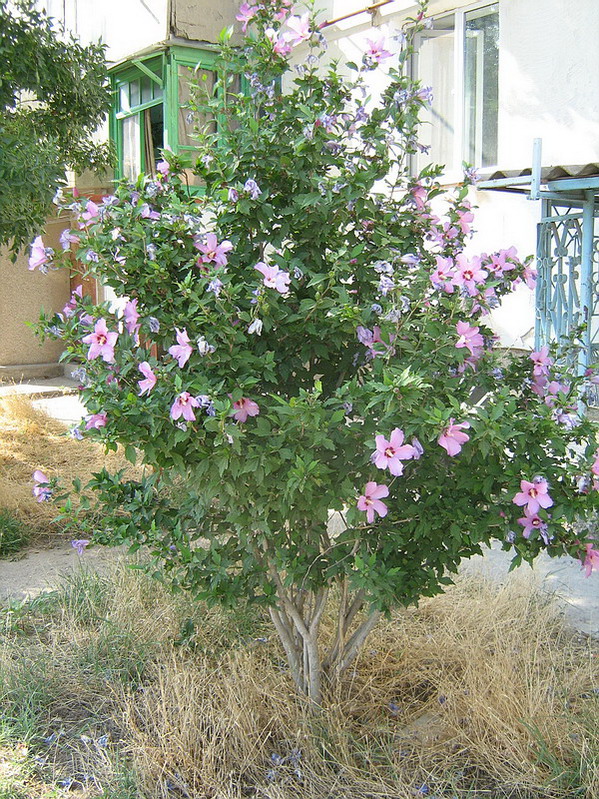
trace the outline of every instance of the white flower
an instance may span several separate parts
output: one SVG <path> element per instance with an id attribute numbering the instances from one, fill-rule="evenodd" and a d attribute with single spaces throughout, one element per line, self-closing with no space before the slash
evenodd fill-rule
<path id="1" fill-rule="evenodd" d="M 200 336 L 197 340 L 197 345 L 198 351 L 201 356 L 205 356 L 215 351 L 216 347 L 208 343 L 204 336 Z"/>
<path id="2" fill-rule="evenodd" d="M 257 318 L 248 326 L 248 334 L 254 334 L 261 335 L 263 327 L 263 323 L 261 319 Z"/>

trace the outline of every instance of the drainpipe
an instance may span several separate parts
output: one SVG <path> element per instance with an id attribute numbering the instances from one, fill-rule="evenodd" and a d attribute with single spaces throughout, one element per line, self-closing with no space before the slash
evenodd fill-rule
<path id="1" fill-rule="evenodd" d="M 362 14 L 369 13 L 374 17 L 378 9 L 396 1 L 394 0 L 381 0 L 381 1 L 370 5 L 360 10 L 352 12 L 324 22 L 319 27 L 322 29 Z"/>
<path id="2" fill-rule="evenodd" d="M 581 291 L 580 302 L 583 319 L 586 326 L 583 336 L 584 347 L 579 357 L 579 373 L 583 374 L 591 362 L 591 350 L 593 310 L 593 252 L 594 230 L 594 191 L 587 191 L 582 211 L 581 270 Z"/>

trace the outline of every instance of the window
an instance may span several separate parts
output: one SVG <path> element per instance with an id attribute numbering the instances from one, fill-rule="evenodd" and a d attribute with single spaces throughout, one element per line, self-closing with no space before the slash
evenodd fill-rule
<path id="1" fill-rule="evenodd" d="M 432 28 L 421 32 L 413 67 L 417 78 L 425 85 L 433 87 L 433 101 L 430 110 L 424 115 L 420 135 L 420 143 L 430 147 L 429 155 L 419 155 L 415 160 L 416 172 L 431 161 L 447 165 L 446 175 L 453 177 L 460 173 L 463 160 L 477 167 L 494 166 L 497 161 L 498 137 L 498 69 L 499 19 L 498 2 L 451 13 L 434 19 Z"/>
<path id="2" fill-rule="evenodd" d="M 153 173 L 162 148 L 168 148 L 174 152 L 192 155 L 195 148 L 193 134 L 198 125 L 215 125 L 209 118 L 200 116 L 191 109 L 191 84 L 199 80 L 202 90 L 210 94 L 215 90 L 216 74 L 212 68 L 215 56 L 212 52 L 194 48 L 177 46 L 139 58 L 133 58 L 111 69 L 115 100 L 111 120 L 111 137 L 116 145 L 118 159 L 117 176 L 135 180 L 140 173 Z M 190 171 L 188 178 L 191 185 L 197 184 L 198 179 Z"/>
<path id="3" fill-rule="evenodd" d="M 160 149 L 164 146 L 164 124 L 163 85 L 162 78 L 153 71 L 154 79 L 146 75 L 139 77 L 129 75 L 118 84 L 118 102 L 116 114 L 117 124 L 117 148 L 119 155 L 120 175 L 133 180 L 142 172 L 154 172 Z M 160 64 L 150 64 L 156 68 Z"/>

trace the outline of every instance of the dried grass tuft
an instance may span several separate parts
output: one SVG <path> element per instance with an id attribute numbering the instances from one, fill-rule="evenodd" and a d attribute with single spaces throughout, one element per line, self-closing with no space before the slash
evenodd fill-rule
<path id="1" fill-rule="evenodd" d="M 444 594 L 395 615 L 374 631 L 354 668 L 318 713 L 296 697 L 279 645 L 259 610 L 239 608 L 231 613 L 194 604 L 186 596 L 173 596 L 145 575 L 117 566 L 110 578 L 89 575 L 72 579 L 63 591 L 33 603 L 28 616 L 20 618 L 18 634 L 6 634 L 0 665 L 4 686 L 20 684 L 17 707 L 27 706 L 27 695 L 42 703 L 43 735 L 62 731 L 47 755 L 60 775 L 94 774 L 105 795 L 154 799 L 239 799 L 244 796 L 277 799 L 405 799 L 428 795 L 443 799 L 555 799 L 576 796 L 592 799 L 599 795 L 599 644 L 567 630 L 560 607 L 526 577 L 511 576 L 504 586 L 466 577 Z M 114 790 L 125 778 L 133 781 L 130 793 Z M 97 744 L 107 734 L 108 747 Z"/>
<path id="2" fill-rule="evenodd" d="M 51 503 L 37 503 L 32 496 L 32 475 L 34 470 L 41 469 L 50 477 L 59 477 L 67 485 L 77 476 L 84 482 L 104 466 L 109 469 L 131 468 L 121 453 L 106 453 L 99 444 L 90 440 L 78 441 L 72 439 L 67 435 L 65 426 L 34 406 L 28 398 L 21 395 L 10 395 L 0 398 L 0 507 L 9 510 L 35 534 L 40 537 L 56 530 L 49 526 L 56 515 L 56 507 Z"/>
<path id="3" fill-rule="evenodd" d="M 210 652 L 219 628 L 213 611 L 205 613 L 205 628 L 196 634 L 201 654 L 163 649 L 164 656 L 150 665 L 143 691 L 118 695 L 119 723 L 126 732 L 126 748 L 143 787 L 143 797 L 166 799 L 175 793 L 200 799 L 249 796 L 314 799 L 327 796 L 350 799 L 414 797 L 421 786 L 436 796 L 539 798 L 599 795 L 598 646 L 566 630 L 560 606 L 539 591 L 527 576 L 513 577 L 502 587 L 469 577 L 444 594 L 396 615 L 374 632 L 354 670 L 317 715 L 293 696 L 291 681 L 275 638 L 255 638 Z M 173 601 L 153 629 L 166 645 L 177 624 Z M 136 603 L 122 585 L 129 613 Z"/>

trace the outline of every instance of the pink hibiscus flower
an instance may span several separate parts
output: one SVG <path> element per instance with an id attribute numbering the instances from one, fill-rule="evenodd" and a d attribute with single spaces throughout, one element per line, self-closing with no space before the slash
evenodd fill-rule
<path id="1" fill-rule="evenodd" d="M 309 39 L 312 33 L 310 26 L 309 12 L 307 12 L 301 16 L 291 16 L 287 22 L 287 25 L 290 30 L 290 33 L 286 34 L 288 43 L 294 46 Z"/>
<path id="2" fill-rule="evenodd" d="M 462 445 L 467 442 L 470 437 L 462 430 L 470 428 L 470 424 L 466 422 L 455 424 L 453 418 L 450 418 L 449 424 L 438 438 L 438 443 L 447 451 L 448 455 L 453 457 L 461 452 Z"/>
<path id="3" fill-rule="evenodd" d="M 207 233 L 203 243 L 195 242 L 195 245 L 202 254 L 199 260 L 203 263 L 213 263 L 217 266 L 223 267 L 227 265 L 227 253 L 233 249 L 233 245 L 229 240 L 224 240 L 219 244 L 216 234 L 212 233 Z"/>
<path id="4" fill-rule="evenodd" d="M 86 430 L 95 429 L 99 429 L 107 425 L 107 415 L 104 411 L 100 413 L 92 414 L 87 418 L 85 428 Z"/>
<path id="5" fill-rule="evenodd" d="M 592 542 L 585 545 L 585 557 L 582 564 L 582 567 L 585 571 L 585 577 L 590 577 L 593 570 L 599 571 L 599 550 L 594 549 Z"/>
<path id="6" fill-rule="evenodd" d="M 41 236 L 39 236 L 31 243 L 31 251 L 28 263 L 28 267 L 29 271 L 32 271 L 39 267 L 42 267 L 50 261 L 50 257 L 53 253 L 52 248 L 45 248 Z"/>
<path id="7" fill-rule="evenodd" d="M 240 423 L 245 423 L 249 417 L 255 417 L 261 412 L 257 403 L 247 398 L 243 397 L 239 400 L 234 402 L 232 415 L 234 419 Z"/>
<path id="8" fill-rule="evenodd" d="M 484 282 L 488 275 L 486 271 L 481 268 L 480 262 L 480 258 L 476 257 L 468 261 L 463 254 L 459 254 L 456 259 L 457 270 L 454 279 L 454 284 L 465 288 L 470 296 L 475 296 L 478 292 L 478 286 Z"/>
<path id="9" fill-rule="evenodd" d="M 537 530 L 544 534 L 543 537 L 546 537 L 547 523 L 539 517 L 537 513 L 529 510 L 529 508 L 525 508 L 524 511 L 525 516 L 519 519 L 518 522 L 523 528 L 522 535 L 528 539 L 533 531 Z"/>
<path id="10" fill-rule="evenodd" d="M 61 233 L 59 241 L 64 251 L 70 250 L 70 245 L 79 243 L 80 239 L 77 235 L 68 229 L 66 229 Z"/>
<path id="11" fill-rule="evenodd" d="M 170 415 L 173 420 L 178 420 L 181 416 L 188 421 L 195 421 L 196 419 L 193 409 L 194 408 L 200 407 L 200 402 L 188 392 L 184 391 L 178 395 L 171 407 Z"/>
<path id="12" fill-rule="evenodd" d="M 63 307 L 62 313 L 66 318 L 70 318 L 75 312 L 77 308 L 77 304 L 78 300 L 82 298 L 83 294 L 83 286 L 79 284 L 73 291 L 70 298 L 68 303 Z"/>
<path id="13" fill-rule="evenodd" d="M 35 470 L 33 474 L 34 486 L 32 491 L 38 502 L 50 501 L 52 494 L 52 490 L 49 486 L 50 481 L 46 474 L 40 470 Z"/>
<path id="14" fill-rule="evenodd" d="M 469 235 L 471 231 L 471 224 L 474 220 L 474 214 L 469 210 L 457 211 L 458 220 L 458 224 L 461 230 L 464 235 Z"/>
<path id="15" fill-rule="evenodd" d="M 146 391 L 148 395 L 155 385 L 157 381 L 156 375 L 153 372 L 148 362 L 144 361 L 139 364 L 138 368 L 144 377 L 145 379 L 138 381 L 139 390 L 139 396 L 142 396 Z"/>
<path id="16" fill-rule="evenodd" d="M 421 211 L 425 210 L 427 204 L 428 198 L 428 192 L 426 188 L 420 183 L 416 183 L 410 191 L 412 198 L 417 210 Z"/>
<path id="17" fill-rule="evenodd" d="M 384 469 L 388 468 L 391 474 L 395 476 L 400 476 L 403 472 L 403 467 L 402 460 L 408 460 L 414 458 L 417 453 L 415 447 L 409 444 L 404 444 L 404 434 L 401 429 L 395 428 L 392 432 L 388 441 L 382 434 L 375 437 L 376 445 L 376 450 L 371 456 L 374 464 L 380 469 Z"/>
<path id="18" fill-rule="evenodd" d="M 129 334 L 134 335 L 136 334 L 139 328 L 138 320 L 139 316 L 137 309 L 138 300 L 136 299 L 127 302 L 124 307 L 123 315 L 126 329 Z"/>
<path id="19" fill-rule="evenodd" d="M 91 345 L 87 354 L 87 360 L 93 360 L 100 356 L 107 363 L 114 363 L 114 350 L 118 337 L 118 333 L 108 331 L 106 320 L 102 318 L 95 322 L 94 331 L 83 338 L 82 343 Z"/>
<path id="20" fill-rule="evenodd" d="M 289 32 L 286 32 L 278 34 L 273 28 L 268 28 L 265 30 L 265 34 L 273 46 L 273 50 L 278 56 L 285 57 L 291 53 L 292 47 L 293 34 Z"/>
<path id="21" fill-rule="evenodd" d="M 382 517 L 386 516 L 388 511 L 387 506 L 380 500 L 384 497 L 389 496 L 389 490 L 387 486 L 383 484 L 378 485 L 374 480 L 366 483 L 364 494 L 359 497 L 357 503 L 358 511 L 366 512 L 368 524 L 373 524 L 375 517 L 375 513 Z"/>
<path id="22" fill-rule="evenodd" d="M 519 506 L 526 506 L 531 513 L 536 513 L 542 508 L 546 509 L 553 505 L 553 501 L 548 492 L 548 484 L 546 480 L 539 476 L 535 476 L 531 482 L 522 479 L 520 485 L 521 491 L 514 496 L 513 503 Z"/>
<path id="23" fill-rule="evenodd" d="M 97 204 L 90 200 L 88 200 L 86 204 L 86 210 L 78 216 L 79 227 L 82 228 L 88 227 L 91 223 L 98 219 L 100 215 L 100 210 Z"/>
<path id="24" fill-rule="evenodd" d="M 537 272 L 536 268 L 527 263 L 523 271 L 522 278 L 530 290 L 534 290 L 536 286 L 537 276 Z"/>
<path id="25" fill-rule="evenodd" d="M 193 350 L 186 329 L 180 330 L 176 328 L 176 337 L 178 344 L 170 347 L 168 351 L 171 356 L 176 359 L 180 368 L 182 368 L 188 361 Z"/>
<path id="26" fill-rule="evenodd" d="M 281 294 L 285 294 L 288 292 L 290 281 L 289 273 L 282 270 L 277 266 L 267 266 L 264 262 L 259 262 L 255 267 L 263 276 L 263 284 L 267 287 L 277 290 Z"/>
<path id="27" fill-rule="evenodd" d="M 258 11 L 257 7 L 247 2 L 243 2 L 239 9 L 239 12 L 236 16 L 236 20 L 242 22 L 242 30 L 244 34 L 247 32 L 247 28 L 249 24 Z"/>
<path id="28" fill-rule="evenodd" d="M 479 328 L 470 326 L 467 322 L 459 321 L 456 326 L 456 328 L 459 338 L 455 345 L 456 348 L 467 348 L 473 357 L 477 357 L 481 355 L 484 347 L 483 337 L 479 332 Z"/>
<path id="29" fill-rule="evenodd" d="M 367 38 L 366 41 L 368 46 L 365 52 L 365 56 L 370 63 L 375 63 L 377 64 L 386 59 L 392 57 L 392 53 L 386 49 L 386 40 L 384 35 L 381 36 L 374 40 Z"/>
<path id="30" fill-rule="evenodd" d="M 440 256 L 436 256 L 437 267 L 429 277 L 434 287 L 447 293 L 453 293 L 455 286 L 453 281 L 455 276 L 454 264 L 452 259 Z"/>
<path id="31" fill-rule="evenodd" d="M 549 355 L 549 347 L 545 344 L 539 351 L 535 351 L 530 354 L 529 358 L 533 363 L 533 375 L 537 377 L 549 375 L 549 369 L 553 363 L 553 359 Z"/>

